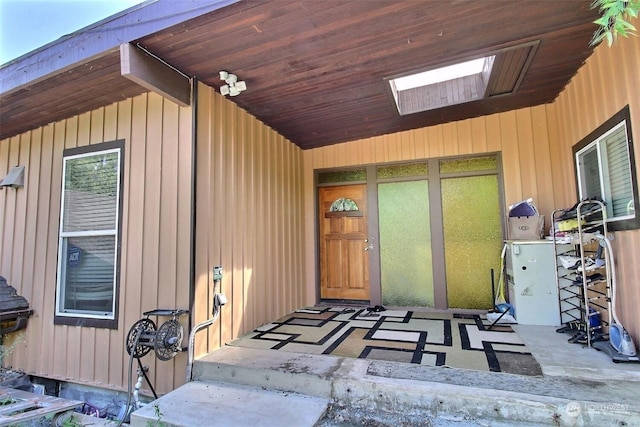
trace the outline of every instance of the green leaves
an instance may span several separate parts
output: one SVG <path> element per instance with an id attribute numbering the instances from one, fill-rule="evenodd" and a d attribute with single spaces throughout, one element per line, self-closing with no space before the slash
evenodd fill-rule
<path id="1" fill-rule="evenodd" d="M 640 0 L 594 0 L 591 6 L 593 9 L 597 8 L 601 14 L 600 18 L 593 22 L 598 26 L 589 45 L 593 46 L 605 39 L 610 47 L 619 35 L 626 37 L 630 35 L 637 36 L 635 27 L 628 20 L 637 18 L 640 11 Z"/>

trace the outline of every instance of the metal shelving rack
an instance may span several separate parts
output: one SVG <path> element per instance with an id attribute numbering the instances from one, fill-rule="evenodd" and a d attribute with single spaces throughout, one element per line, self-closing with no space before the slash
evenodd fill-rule
<path id="1" fill-rule="evenodd" d="M 587 333 L 587 344 L 590 348 L 595 335 L 608 333 L 609 306 L 611 299 L 611 277 L 609 273 L 610 265 L 613 261 L 610 253 L 605 253 L 605 261 L 603 265 L 595 268 L 587 268 L 583 270 L 565 268 L 560 261 L 559 256 L 571 256 L 579 259 L 579 265 L 583 266 L 590 262 L 604 250 L 598 250 L 600 240 L 607 237 L 606 209 L 605 204 L 597 200 L 587 200 L 577 203 L 575 217 L 576 223 L 574 228 L 565 231 L 570 235 L 569 241 L 559 239 L 556 227 L 561 218 L 568 211 L 564 209 L 555 209 L 552 214 L 552 232 L 556 261 L 556 278 L 558 286 L 561 324 L 566 325 L 572 322 L 579 322 Z M 599 317 L 599 321 L 594 320 Z"/>

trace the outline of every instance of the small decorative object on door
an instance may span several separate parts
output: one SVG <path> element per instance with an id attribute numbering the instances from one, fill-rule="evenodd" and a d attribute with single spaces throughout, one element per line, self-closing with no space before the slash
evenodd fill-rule
<path id="1" fill-rule="evenodd" d="M 358 211 L 359 209 L 355 201 L 349 198 L 340 198 L 333 202 L 330 208 L 330 212 L 354 211 Z"/>
<path id="2" fill-rule="evenodd" d="M 528 198 L 509 207 L 508 228 L 508 238 L 511 240 L 537 240 L 542 239 L 544 232 L 544 215 L 540 215 L 533 203 L 533 198 Z"/>

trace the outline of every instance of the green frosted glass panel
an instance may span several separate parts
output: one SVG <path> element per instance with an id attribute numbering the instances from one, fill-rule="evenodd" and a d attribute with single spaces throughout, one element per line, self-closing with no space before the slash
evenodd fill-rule
<path id="1" fill-rule="evenodd" d="M 416 181 L 379 184 L 378 189 L 382 300 L 384 305 L 397 306 L 411 306 L 434 307 L 434 302 L 431 239 L 429 217 L 428 182 L 424 181 Z"/>
<path id="2" fill-rule="evenodd" d="M 494 155 L 489 157 L 485 157 L 465 159 L 445 160 L 440 161 L 440 173 L 446 174 L 447 173 L 472 172 L 476 171 L 497 170 L 498 166 L 497 158 Z"/>
<path id="3" fill-rule="evenodd" d="M 318 174 L 318 181 L 320 184 L 335 183 L 351 182 L 358 181 L 366 181 L 366 169 L 358 169 L 354 170 L 338 171 L 327 172 L 323 172 Z"/>
<path id="4" fill-rule="evenodd" d="M 386 166 L 378 167 L 377 172 L 377 178 L 379 179 L 392 178 L 404 177 L 421 176 L 426 176 L 428 172 L 427 163 L 418 163 L 416 164 L 406 164 L 402 165 Z"/>
<path id="5" fill-rule="evenodd" d="M 493 268 L 497 277 L 500 265 L 500 255 L 502 248 L 502 233 L 499 204 L 498 179 L 496 175 L 441 179 L 446 272 L 446 282 L 449 308 L 482 309 L 491 309 L 493 305 L 491 290 L 491 269 Z"/>

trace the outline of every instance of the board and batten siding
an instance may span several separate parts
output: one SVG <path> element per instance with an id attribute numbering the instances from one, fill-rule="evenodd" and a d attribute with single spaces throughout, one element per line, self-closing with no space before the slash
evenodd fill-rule
<path id="1" fill-rule="evenodd" d="M 129 358 L 125 346 L 126 335 L 132 324 L 142 317 L 143 312 L 159 308 L 189 308 L 190 253 L 192 132 L 191 108 L 180 107 L 156 94 L 144 94 L 139 96 L 36 129 L 0 142 L 0 175 L 4 176 L 13 165 L 25 165 L 25 187 L 16 190 L 8 189 L 0 192 L 0 274 L 28 300 L 34 312 L 26 329 L 6 336 L 4 344 L 11 351 L 2 363 L 32 375 L 117 390 L 126 390 Z M 54 325 L 56 278 L 63 149 L 119 140 L 125 140 L 121 262 L 118 328 L 113 330 L 100 328 Z M 142 360 L 150 368 L 149 377 L 158 393 L 165 393 L 184 383 L 187 355 L 181 353 L 171 361 L 157 361 L 152 352 Z M 167 318 L 152 318 L 158 325 Z M 188 325 L 185 316 L 181 323 Z"/>
<path id="2" fill-rule="evenodd" d="M 598 47 L 550 108 L 550 117 L 554 117 L 554 139 L 559 158 L 553 160 L 566 172 L 566 179 L 558 182 L 558 186 L 564 187 L 563 193 L 571 196 L 563 199 L 565 206 L 570 206 L 576 199 L 572 146 L 593 131 L 627 105 L 629 105 L 633 135 L 636 173 L 640 173 L 640 37 L 619 38 L 613 46 L 609 47 L 604 43 Z M 615 256 L 618 291 L 617 297 L 618 307 L 617 312 L 621 322 L 634 338 L 637 346 L 640 342 L 640 264 L 640 230 L 614 232 L 612 244 Z M 636 181 L 640 183 L 640 176 L 636 176 Z"/>
<path id="3" fill-rule="evenodd" d="M 206 85 L 199 83 L 198 90 L 196 165 L 197 169 L 195 270 L 196 274 L 194 317 L 196 324 L 210 318 L 212 309 L 213 266 L 223 266 L 222 291 L 230 302 L 222 308 L 219 320 L 207 329 L 196 335 L 195 356 L 200 356 L 214 350 L 260 325 L 270 322 L 302 306 L 305 299 L 303 181 L 302 150 Z"/>

